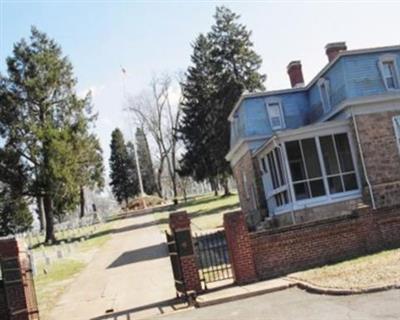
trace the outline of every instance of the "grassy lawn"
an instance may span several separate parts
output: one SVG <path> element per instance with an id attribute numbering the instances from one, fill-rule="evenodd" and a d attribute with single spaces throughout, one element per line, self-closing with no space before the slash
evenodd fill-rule
<path id="1" fill-rule="evenodd" d="M 223 213 L 232 210 L 240 208 L 238 194 L 234 194 L 225 197 L 223 196 L 217 196 L 211 195 L 201 196 L 191 200 L 179 204 L 171 211 L 162 211 L 154 213 L 155 219 L 159 224 L 161 230 L 168 230 L 168 221 L 169 213 L 173 211 L 182 210 L 187 211 L 191 218 L 192 224 L 194 231 L 212 229 L 222 226 L 223 222 Z"/>
<path id="2" fill-rule="evenodd" d="M 57 260 L 48 266 L 40 263 L 37 267 L 37 274 L 35 277 L 35 285 L 40 314 L 43 320 L 49 319 L 49 316 L 52 309 L 61 295 L 73 280 L 85 267 L 90 259 L 98 249 L 102 247 L 111 237 L 113 222 L 109 222 L 99 226 L 95 233 L 92 234 L 86 241 L 80 242 L 76 248 L 68 258 Z M 57 246 L 51 246 L 55 248 Z"/>
<path id="3" fill-rule="evenodd" d="M 384 251 L 376 254 L 366 256 L 332 265 L 292 274 L 291 276 L 304 280 L 319 286 L 331 288 L 354 289 L 358 289 L 370 287 L 390 285 L 395 283 L 400 284 L 400 249 Z"/>

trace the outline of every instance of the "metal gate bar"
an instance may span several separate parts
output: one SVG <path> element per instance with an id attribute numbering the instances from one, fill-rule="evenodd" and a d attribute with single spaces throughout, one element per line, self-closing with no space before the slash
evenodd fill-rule
<path id="1" fill-rule="evenodd" d="M 232 279 L 232 269 L 229 261 L 228 250 L 224 230 L 218 230 L 218 231 L 196 234 L 195 235 L 195 244 L 196 254 L 199 266 L 200 278 L 205 284 L 207 290 L 207 283 L 228 279 Z"/>

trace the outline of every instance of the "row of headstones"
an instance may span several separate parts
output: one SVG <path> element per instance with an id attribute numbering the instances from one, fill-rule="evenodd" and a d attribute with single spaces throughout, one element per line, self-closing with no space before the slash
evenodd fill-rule
<path id="1" fill-rule="evenodd" d="M 56 261 L 63 259 L 72 255 L 75 251 L 81 242 L 82 243 L 88 239 L 96 232 L 98 226 L 94 225 L 85 234 L 81 234 L 77 233 L 73 236 L 70 234 L 66 241 L 61 241 L 59 245 L 51 247 L 47 247 L 43 245 L 43 244 L 39 246 L 39 250 L 34 251 L 28 246 L 28 250 L 31 262 L 31 266 L 33 275 L 36 275 L 38 271 L 37 267 L 41 261 L 44 266 L 49 266 Z"/>
<path id="2" fill-rule="evenodd" d="M 86 233 L 93 233 L 92 227 L 96 228 L 96 224 L 91 224 L 86 221 L 83 222 L 75 223 L 70 222 L 62 224 L 57 225 L 55 228 L 57 234 L 57 238 L 64 239 L 70 242 L 75 238 L 79 238 L 86 235 Z M 15 235 L 16 238 L 23 239 L 27 244 L 28 248 L 31 248 L 38 244 L 43 242 L 45 236 L 44 232 L 34 231 L 30 231 Z M 86 229 L 89 228 L 89 230 Z"/>

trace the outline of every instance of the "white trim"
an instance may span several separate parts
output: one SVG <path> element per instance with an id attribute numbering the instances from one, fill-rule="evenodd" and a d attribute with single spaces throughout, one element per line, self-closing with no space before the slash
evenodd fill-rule
<path id="1" fill-rule="evenodd" d="M 327 196 L 323 196 L 315 198 L 313 198 L 314 201 L 310 201 L 311 199 L 303 200 L 298 202 L 293 205 L 293 210 L 296 211 L 304 209 L 309 208 L 328 205 L 340 202 L 356 199 L 362 198 L 362 194 L 360 190 L 354 191 L 341 193 L 336 197 L 332 197 L 331 199 L 327 199 Z M 288 206 L 283 206 L 276 210 L 274 214 L 277 215 L 290 212 L 292 206 L 286 205 Z"/>
<path id="2" fill-rule="evenodd" d="M 341 57 L 354 55 L 376 53 L 388 51 L 396 51 L 400 50 L 400 45 L 395 45 L 393 46 L 378 47 L 365 49 L 347 50 L 339 52 L 335 59 L 330 62 L 304 87 L 300 88 L 292 88 L 276 90 L 243 94 L 241 96 L 235 105 L 232 111 L 228 117 L 228 120 L 231 121 L 233 115 L 239 107 L 243 100 L 247 98 L 266 97 L 272 95 L 282 94 L 287 93 L 294 93 L 306 91 L 312 87 L 318 79 L 334 65 Z"/>
<path id="3" fill-rule="evenodd" d="M 254 156 L 264 155 L 270 151 L 269 145 L 276 139 L 280 142 L 282 141 L 299 140 L 315 136 L 326 135 L 337 133 L 343 133 L 349 131 L 349 125 L 350 121 L 347 119 L 345 120 L 317 123 L 310 125 L 301 127 L 296 129 L 292 129 L 279 132 L 276 133 L 256 150 L 253 153 Z"/>
<path id="4" fill-rule="evenodd" d="M 236 158 L 239 156 L 235 153 L 241 151 L 240 156 L 238 160 L 248 151 L 250 150 L 250 149 L 247 143 L 259 140 L 264 140 L 269 138 L 271 136 L 264 135 L 260 135 L 258 136 L 249 137 L 245 138 L 242 138 L 236 142 L 233 148 L 231 147 L 230 151 L 228 153 L 225 157 L 225 158 L 228 162 L 232 162 L 234 158 Z M 240 151 L 242 150 L 240 149 L 246 149 L 244 150 Z"/>
<path id="5" fill-rule="evenodd" d="M 395 91 L 391 91 L 391 94 L 386 93 L 377 95 L 360 97 L 348 99 L 345 100 L 337 106 L 329 113 L 319 119 L 316 123 L 321 123 L 326 121 L 330 119 L 342 111 L 350 107 L 353 107 L 365 105 L 369 105 L 377 103 L 382 103 L 391 101 L 400 100 L 400 92 Z M 377 111 L 375 107 L 375 112 L 383 112 L 382 108 Z M 389 110 L 384 110 L 387 111 Z"/>
<path id="6" fill-rule="evenodd" d="M 400 89 L 400 75 L 399 70 L 397 64 L 397 55 L 391 54 L 385 54 L 379 57 L 378 65 L 380 72 L 382 80 L 387 91 L 399 91 Z M 384 63 L 392 63 L 394 68 L 394 74 L 393 74 L 395 86 L 398 86 L 394 88 L 389 88 L 386 79 L 384 75 Z"/>

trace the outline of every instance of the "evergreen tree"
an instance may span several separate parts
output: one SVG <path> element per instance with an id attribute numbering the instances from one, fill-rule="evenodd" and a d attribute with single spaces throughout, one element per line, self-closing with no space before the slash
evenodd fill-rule
<path id="1" fill-rule="evenodd" d="M 104 175 L 103 177 L 104 170 L 102 152 L 98 138 L 93 134 L 88 132 L 91 130 L 89 126 L 91 122 L 87 118 L 83 117 L 76 124 L 72 129 L 72 133 L 74 137 L 74 154 L 78 164 L 76 178 L 77 176 L 80 192 L 80 217 L 85 216 L 85 188 L 94 189 L 96 188 L 101 190 L 104 186 Z"/>
<path id="2" fill-rule="evenodd" d="M 89 98 L 79 99 L 76 95 L 75 90 L 76 80 L 73 75 L 72 65 L 67 58 L 62 56 L 62 51 L 55 41 L 33 27 L 31 31 L 30 41 L 22 40 L 14 45 L 13 55 L 7 58 L 7 77 L 0 75 L 0 133 L 5 142 L 3 147 L 11 150 L 20 156 L 26 181 L 27 195 L 34 198 L 42 197 L 46 223 L 46 241 L 54 241 L 54 215 L 61 216 L 71 209 L 75 208 L 79 200 L 79 180 L 77 174 L 81 165 L 75 155 L 75 139 L 74 128 L 81 119 L 85 119 L 90 122 L 91 118 L 87 115 Z"/>
<path id="3" fill-rule="evenodd" d="M 0 149 L 0 236 L 5 236 L 26 230 L 31 226 L 33 219 L 31 214 L 28 208 L 28 204 L 24 195 L 27 191 L 26 186 L 26 180 L 24 172 L 24 168 L 21 163 L 21 159 L 19 155 L 11 149 Z"/>
<path id="4" fill-rule="evenodd" d="M 200 35 L 193 46 L 192 63 L 186 74 L 186 80 L 183 84 L 184 100 L 183 119 L 180 130 L 187 151 L 183 158 L 182 165 L 184 172 L 190 172 L 190 166 L 196 179 L 204 179 L 203 174 L 215 185 L 220 178 L 227 190 L 227 178 L 230 173 L 230 168 L 225 157 L 229 150 L 230 132 L 228 117 L 240 95 L 246 90 L 251 92 L 257 90 L 264 89 L 263 82 L 266 77 L 258 72 L 262 61 L 253 49 L 253 44 L 250 40 L 251 33 L 243 25 L 238 22 L 239 16 L 225 7 L 216 7 L 215 22 L 207 36 Z"/>
<path id="5" fill-rule="evenodd" d="M 127 206 L 129 199 L 137 194 L 137 180 L 135 176 L 136 171 L 134 163 L 134 157 L 132 157 L 132 145 L 129 143 L 129 153 L 128 150 L 127 145 L 125 145 L 124 138 L 122 132 L 117 128 L 112 132 L 111 149 L 111 154 L 109 162 L 111 171 L 110 173 L 112 192 L 119 203 L 125 202 Z"/>
<path id="6" fill-rule="evenodd" d="M 156 191 L 156 185 L 153 165 L 152 161 L 149 147 L 146 136 L 145 136 L 144 132 L 141 128 L 137 128 L 136 135 L 136 141 L 137 151 L 143 184 L 144 190 L 146 194 L 154 194 Z"/>
<path id="7" fill-rule="evenodd" d="M 191 175 L 197 180 L 203 180 L 217 175 L 216 166 L 214 166 L 213 154 L 208 150 L 209 145 L 210 134 L 213 129 L 206 117 L 211 109 L 212 98 L 215 94 L 215 87 L 212 82 L 213 72 L 211 60 L 211 43 L 204 34 L 200 34 L 193 45 L 192 64 L 189 68 L 184 83 L 182 83 L 183 99 L 183 104 L 182 109 L 183 115 L 180 127 L 180 135 L 186 147 L 186 152 L 180 164 L 181 168 L 180 175 Z"/>

